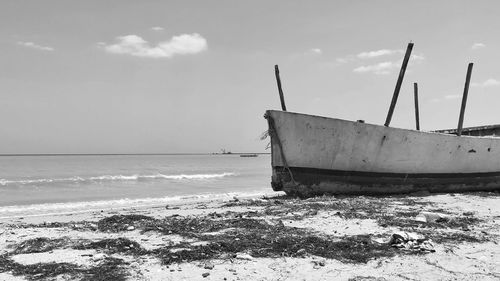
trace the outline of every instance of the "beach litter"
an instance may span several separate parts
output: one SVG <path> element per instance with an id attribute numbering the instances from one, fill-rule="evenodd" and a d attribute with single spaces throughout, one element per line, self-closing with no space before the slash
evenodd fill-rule
<path id="1" fill-rule="evenodd" d="M 392 235 L 389 244 L 393 247 L 408 251 L 432 252 L 435 252 L 433 243 L 430 239 L 426 239 L 423 235 L 415 233 L 409 232 L 397 232 Z"/>
<path id="2" fill-rule="evenodd" d="M 435 223 L 448 222 L 452 219 L 449 215 L 438 213 L 426 212 L 422 212 L 415 217 L 415 221 L 418 221 L 426 223 Z"/>

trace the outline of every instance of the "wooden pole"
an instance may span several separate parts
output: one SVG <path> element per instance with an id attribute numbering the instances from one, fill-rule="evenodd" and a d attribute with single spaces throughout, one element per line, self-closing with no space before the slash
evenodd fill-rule
<path id="1" fill-rule="evenodd" d="M 416 83 L 414 83 L 414 92 L 415 110 L 416 126 L 416 130 L 420 130 L 419 117 L 419 112 L 418 95 L 418 84 Z"/>
<path id="2" fill-rule="evenodd" d="M 396 86 L 390 106 L 386 120 L 384 125 L 387 126 L 390 124 L 394 110 L 398 97 L 403 80 L 404 76 L 410 57 L 411 52 L 414 44 L 413 43 L 409 43 L 407 47 L 406 53 L 402 64 Z"/>
<path id="3" fill-rule="evenodd" d="M 457 135 L 461 137 L 464 116 L 467 99 L 471 75 L 473 67 L 473 63 L 469 63 L 467 71 L 466 80 L 465 84 L 464 89 L 461 107 L 458 125 L 457 131 Z"/>
<path id="4" fill-rule="evenodd" d="M 286 108 L 283 91 L 282 90 L 281 82 L 280 78 L 278 65 L 275 65 L 275 74 L 277 82 L 281 104 L 282 109 L 283 111 L 287 111 Z"/>

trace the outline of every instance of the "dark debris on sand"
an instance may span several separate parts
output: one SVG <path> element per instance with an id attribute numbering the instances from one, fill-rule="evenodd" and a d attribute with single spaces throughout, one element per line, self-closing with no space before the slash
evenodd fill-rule
<path id="1" fill-rule="evenodd" d="M 16 276 L 23 276 L 29 280 L 41 280 L 49 278 L 58 276 L 58 275 L 75 273 L 79 276 L 79 267 L 76 265 L 68 263 L 42 263 L 25 265 L 17 263 L 11 259 L 6 255 L 2 255 L 4 256 L 0 256 L 0 273 L 6 272 L 10 272 Z"/>
<path id="2" fill-rule="evenodd" d="M 333 212 L 337 216 L 347 220 L 354 219 L 374 219 L 381 227 L 395 227 L 403 231 L 420 233 L 438 243 L 472 242 L 479 243 L 491 240 L 487 235 L 479 235 L 471 230 L 485 221 L 475 216 L 471 211 L 460 214 L 454 214 L 446 210 L 433 208 L 432 202 L 421 201 L 419 196 L 406 196 L 398 195 L 384 197 L 370 196 L 343 196 L 331 197 L 325 196 L 308 198 L 304 200 L 284 197 L 280 199 L 271 199 L 239 201 L 227 203 L 226 206 L 233 206 L 258 207 L 263 208 L 262 212 L 266 215 L 291 218 L 298 220 L 313 216 L 320 212 Z M 414 219 L 425 209 L 431 212 L 446 214 L 450 216 L 431 222 L 422 222 Z M 498 193 L 487 193 L 481 192 L 473 195 L 482 196 L 498 196 Z"/>
<path id="3" fill-rule="evenodd" d="M 316 215 L 320 211 L 336 211 L 335 215 L 345 219 L 372 219 L 376 220 L 378 224 L 384 227 L 388 226 L 392 226 L 404 228 L 441 228 L 464 229 L 482 222 L 479 218 L 475 217 L 473 213 L 465 213 L 461 215 L 435 221 L 436 222 L 421 222 L 414 219 L 426 206 L 432 207 L 432 203 L 419 200 L 421 197 L 402 196 L 398 195 L 396 196 L 381 197 L 373 196 L 339 196 L 335 197 L 323 196 L 309 198 L 304 200 L 300 199 L 284 197 L 280 199 L 267 200 L 267 199 L 256 200 L 238 201 L 226 203 L 225 206 L 263 207 L 262 213 L 266 215 L 283 216 L 289 214 L 295 214 L 292 219 L 302 219 Z M 445 210 L 439 209 L 429 209 L 429 211 L 451 214 Z M 405 208 L 395 209 L 393 206 L 402 206 Z"/>
<path id="4" fill-rule="evenodd" d="M 129 275 L 127 268 L 129 264 L 121 259 L 111 257 L 107 257 L 100 262 L 95 266 L 89 268 L 85 268 L 71 263 L 41 263 L 24 265 L 14 261 L 7 255 L 2 255 L 0 258 L 0 273 L 9 272 L 15 276 L 22 276 L 28 280 L 44 280 L 62 275 L 66 276 L 71 280 L 77 279 L 87 281 L 102 281 L 111 280 L 122 281 L 126 280 Z"/>
<path id="5" fill-rule="evenodd" d="M 119 281 L 126 280 L 129 275 L 128 271 L 129 263 L 121 259 L 112 257 L 107 257 L 96 266 L 89 269 L 85 269 L 81 271 L 83 276 L 82 281 L 101 281 L 114 280 Z"/>
<path id="6" fill-rule="evenodd" d="M 110 254 L 118 253 L 130 255 L 140 255 L 148 252 L 138 243 L 129 239 L 120 237 L 121 238 L 110 238 L 92 242 L 84 242 L 80 244 L 73 247 L 75 249 L 82 250 L 89 249 L 102 250 Z"/>
<path id="7" fill-rule="evenodd" d="M 131 214 L 132 215 L 115 215 L 99 220 L 97 224 L 98 230 L 104 232 L 118 232 L 127 230 L 128 228 L 132 226 L 135 228 L 139 227 L 145 224 L 150 221 L 155 220 L 154 218 L 148 216 Z"/>
<path id="8" fill-rule="evenodd" d="M 332 236 L 306 229 L 285 226 L 282 220 L 301 220 L 315 216 L 322 212 L 345 219 L 372 219 L 383 227 L 394 227 L 403 231 L 418 232 L 436 243 L 483 242 L 491 238 L 486 234 L 478 235 L 473 228 L 483 222 L 472 213 L 452 214 L 445 218 L 430 222 L 415 221 L 415 217 L 424 209 L 431 210 L 431 203 L 421 201 L 419 197 L 403 196 L 381 197 L 360 196 L 320 197 L 305 199 L 297 199 L 283 196 L 250 200 L 237 200 L 224 204 L 226 212 L 213 212 L 205 215 L 189 216 L 174 215 L 159 219 L 141 215 L 115 215 L 104 218 L 95 223 L 85 222 L 58 224 L 45 224 L 31 227 L 68 227 L 74 229 L 117 233 L 125 231 L 155 232 L 164 235 L 177 235 L 202 242 L 195 244 L 184 242 L 166 246 L 153 250 L 146 250 L 137 242 L 124 238 L 111 238 L 94 241 L 71 241 L 67 238 L 51 239 L 42 237 L 28 240 L 14 245 L 11 252 L 0 257 L 0 272 L 11 272 L 25 277 L 29 280 L 36 280 L 64 275 L 74 279 L 91 280 L 125 280 L 128 275 L 128 263 L 119 258 L 107 257 L 91 268 L 83 268 L 77 265 L 66 263 L 43 263 L 32 265 L 22 265 L 12 261 L 11 256 L 15 254 L 45 252 L 61 248 L 92 249 L 109 254 L 158 257 L 165 265 L 176 263 L 208 260 L 216 258 L 231 260 L 244 253 L 256 258 L 261 257 L 304 257 L 310 255 L 352 263 L 365 263 L 372 259 L 402 255 L 425 254 L 420 252 L 401 251 L 388 244 L 375 242 L 373 235 Z M 230 207 L 248 207 L 247 211 L 231 211 Z M 444 214 L 445 210 L 434 209 Z"/>
<path id="9" fill-rule="evenodd" d="M 38 238 L 29 239 L 17 244 L 10 247 L 13 248 L 12 254 L 20 254 L 37 253 L 50 251 L 68 245 L 68 238 L 62 238 L 54 239 L 43 237 L 36 237 Z"/>
<path id="10" fill-rule="evenodd" d="M 209 243 L 205 245 L 187 246 L 183 245 L 181 251 L 171 251 L 180 246 L 173 246 L 165 247 L 155 251 L 164 264 L 168 264 L 218 258 L 231 258 L 236 257 L 238 253 L 246 252 L 255 257 L 301 257 L 305 255 L 312 255 L 356 263 L 365 263 L 373 258 L 394 256 L 395 250 L 386 244 L 373 243 L 369 236 L 348 236 L 340 238 L 314 233 L 298 228 L 286 227 L 281 224 L 272 225 L 261 220 L 247 219 L 236 228 L 213 235 L 199 235 L 200 239 Z"/>

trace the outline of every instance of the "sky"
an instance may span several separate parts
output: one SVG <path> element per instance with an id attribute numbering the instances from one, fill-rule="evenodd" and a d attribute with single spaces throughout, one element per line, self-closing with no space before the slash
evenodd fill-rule
<path id="1" fill-rule="evenodd" d="M 415 44 L 391 124 L 395 127 L 414 129 L 413 82 L 419 85 L 420 125 L 423 130 L 456 128 L 468 62 L 474 63 L 464 126 L 500 124 L 498 109 L 500 102 L 500 22 L 498 1 L 365 1 L 221 0 L 207 1 L 57 0 L 32 1 L 22 0 L 0 0 L 0 154 L 45 153 L 212 153 L 224 149 L 235 152 L 264 152 L 268 141 L 259 138 L 268 127 L 263 115 L 267 109 L 281 109 L 274 74 L 274 64 L 279 65 L 287 109 L 291 111 L 377 124 L 384 123 L 406 47 L 410 41 Z"/>

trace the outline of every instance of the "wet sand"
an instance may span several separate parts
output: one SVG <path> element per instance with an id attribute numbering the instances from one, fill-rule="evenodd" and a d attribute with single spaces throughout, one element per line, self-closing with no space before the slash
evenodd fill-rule
<path id="1" fill-rule="evenodd" d="M 469 193 L 464 194 L 439 194 L 423 196 L 402 196 L 380 197 L 355 196 L 319 197 L 303 200 L 278 196 L 227 199 L 135 208 L 123 208 L 65 214 L 0 219 L 0 280 L 496 280 L 500 279 L 500 225 L 499 193 Z"/>

